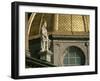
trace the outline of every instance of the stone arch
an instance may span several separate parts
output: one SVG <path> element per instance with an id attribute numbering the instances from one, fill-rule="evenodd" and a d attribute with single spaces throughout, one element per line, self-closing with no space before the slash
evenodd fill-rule
<path id="1" fill-rule="evenodd" d="M 69 58 L 68 60 L 70 61 L 70 59 L 74 59 L 73 63 L 75 61 L 75 65 L 85 65 L 85 55 L 82 49 L 76 46 L 70 46 L 66 48 L 63 54 L 63 65 L 65 65 L 64 63 L 64 60 L 65 60 L 65 56 Z M 74 65 L 74 64 L 71 64 L 71 62 L 68 62 L 68 64 L 66 64 L 66 65 Z M 79 62 L 79 64 L 77 62 L 78 59 L 79 59 L 80 62 Z M 68 54 L 69 56 L 72 56 L 72 57 L 70 57 L 70 58 L 68 57 Z M 73 54 L 75 52 L 75 56 L 74 56 L 74 54 Z M 67 63 L 67 61 L 65 61 Z M 76 57 L 74 58 L 74 57 Z M 72 55 L 73 55 L 73 56 Z M 74 56 L 74 57 L 73 57 Z M 78 58 L 77 57 L 78 57 Z M 77 64 L 76 63 L 77 63 Z"/>
<path id="2" fill-rule="evenodd" d="M 27 56 L 30 56 L 29 51 L 29 41 L 28 43 L 29 38 L 29 34 L 33 20 L 34 20 L 36 13 L 32 13 L 30 17 L 28 22 L 24 22 L 26 23 L 25 28 L 25 52 Z"/>

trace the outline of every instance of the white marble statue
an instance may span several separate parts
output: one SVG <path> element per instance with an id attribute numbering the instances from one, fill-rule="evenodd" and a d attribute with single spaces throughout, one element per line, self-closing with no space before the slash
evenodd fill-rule
<path id="1" fill-rule="evenodd" d="M 45 20 L 41 28 L 41 50 L 42 52 L 47 51 L 48 51 L 48 42 L 49 44 L 48 40 L 49 41 L 48 37 L 47 28 L 47 22 Z"/>

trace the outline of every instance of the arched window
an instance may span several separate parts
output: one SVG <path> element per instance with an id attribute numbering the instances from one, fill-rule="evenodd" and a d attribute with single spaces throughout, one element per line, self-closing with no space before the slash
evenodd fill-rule
<path id="1" fill-rule="evenodd" d="M 80 48 L 73 46 L 72 46 L 68 48 L 67 49 L 64 54 L 64 57 L 63 62 L 64 66 L 73 66 L 84 65 L 85 63 L 85 57 L 83 52 Z"/>

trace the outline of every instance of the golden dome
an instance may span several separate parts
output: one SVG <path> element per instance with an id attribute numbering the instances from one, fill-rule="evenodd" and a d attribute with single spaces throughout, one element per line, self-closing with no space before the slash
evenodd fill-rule
<path id="1" fill-rule="evenodd" d="M 85 15 L 69 14 L 52 14 L 44 13 L 46 14 L 40 13 L 36 13 L 35 17 L 34 18 L 31 22 L 29 34 L 29 37 L 33 37 L 38 36 L 40 31 L 41 25 L 43 21 L 44 18 L 47 22 L 47 30 L 49 34 L 55 34 L 70 35 L 76 35 L 74 34 L 81 35 L 88 35 L 89 33 L 89 15 Z M 30 23 L 32 13 L 26 13 L 29 19 L 28 18 L 28 23 Z"/>

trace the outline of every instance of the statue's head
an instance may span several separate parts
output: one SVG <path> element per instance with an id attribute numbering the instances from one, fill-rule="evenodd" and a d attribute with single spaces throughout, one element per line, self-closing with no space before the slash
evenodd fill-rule
<path id="1" fill-rule="evenodd" d="M 44 27 L 46 28 L 47 27 L 47 23 L 48 22 L 44 21 L 43 26 Z"/>

